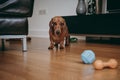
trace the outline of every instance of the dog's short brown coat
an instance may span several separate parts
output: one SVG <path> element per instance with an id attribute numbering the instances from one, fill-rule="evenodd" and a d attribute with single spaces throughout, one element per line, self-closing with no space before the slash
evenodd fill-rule
<path id="1" fill-rule="evenodd" d="M 65 45 L 68 46 L 69 44 L 69 34 L 67 26 L 65 20 L 60 16 L 56 16 L 52 18 L 49 23 L 49 31 L 50 45 L 48 48 L 49 49 L 53 49 L 55 45 L 61 44 L 60 45 L 60 49 L 63 49 L 64 47 L 64 42 L 65 40 Z"/>

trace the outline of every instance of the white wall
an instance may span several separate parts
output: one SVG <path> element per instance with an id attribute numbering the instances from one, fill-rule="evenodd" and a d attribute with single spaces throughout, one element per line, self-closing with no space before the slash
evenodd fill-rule
<path id="1" fill-rule="evenodd" d="M 79 0 L 35 0 L 34 6 L 34 10 L 33 15 L 30 19 L 29 17 L 29 36 L 32 37 L 48 37 L 49 22 L 52 17 L 57 16 L 65 16 L 72 15 L 76 15 L 76 8 L 78 1 Z"/>

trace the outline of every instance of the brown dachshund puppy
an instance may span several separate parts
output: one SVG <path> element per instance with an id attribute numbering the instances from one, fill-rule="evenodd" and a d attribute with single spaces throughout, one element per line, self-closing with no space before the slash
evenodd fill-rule
<path id="1" fill-rule="evenodd" d="M 65 20 L 60 16 L 56 16 L 52 18 L 49 24 L 49 28 L 50 26 L 49 31 L 50 43 L 50 47 L 49 45 L 48 49 L 53 49 L 55 45 L 57 48 L 59 43 L 60 45 L 60 49 L 64 49 L 64 40 L 65 42 L 65 46 L 69 46 L 69 37 L 68 28 L 67 28 Z"/>

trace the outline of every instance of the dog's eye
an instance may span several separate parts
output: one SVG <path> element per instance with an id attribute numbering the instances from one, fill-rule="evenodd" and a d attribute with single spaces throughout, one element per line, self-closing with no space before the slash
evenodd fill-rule
<path id="1" fill-rule="evenodd" d="M 65 25 L 63 24 L 65 23 L 60 23 L 61 26 Z"/>
<path id="2" fill-rule="evenodd" d="M 58 24 L 55 22 L 52 23 L 54 27 L 56 25 Z"/>

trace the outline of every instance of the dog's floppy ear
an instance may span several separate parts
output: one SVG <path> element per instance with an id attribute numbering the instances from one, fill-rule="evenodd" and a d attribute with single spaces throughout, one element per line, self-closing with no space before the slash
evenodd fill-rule
<path id="1" fill-rule="evenodd" d="M 49 23 L 50 31 L 50 33 L 51 31 L 53 35 L 54 34 L 54 30 L 53 26 L 54 28 L 53 19 L 51 19 Z"/>
<path id="2" fill-rule="evenodd" d="M 62 27 L 63 31 L 62 29 L 63 32 L 66 31 L 67 27 L 66 22 L 63 18 L 63 24 L 62 22 L 63 29 Z"/>
<path id="3" fill-rule="evenodd" d="M 53 23 L 53 19 L 51 19 L 49 23 L 49 27 L 53 27 L 54 26 Z"/>

